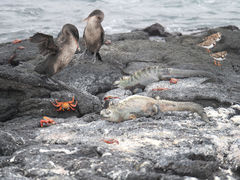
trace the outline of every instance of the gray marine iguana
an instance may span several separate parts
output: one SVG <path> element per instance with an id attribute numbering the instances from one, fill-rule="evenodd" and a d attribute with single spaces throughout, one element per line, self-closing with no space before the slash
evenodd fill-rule
<path id="1" fill-rule="evenodd" d="M 138 87 L 143 88 L 149 84 L 162 80 L 168 80 L 173 77 L 176 78 L 198 77 L 205 77 L 214 78 L 213 74 L 210 73 L 205 71 L 195 70 L 189 70 L 170 68 L 163 68 L 160 66 L 151 66 L 134 72 L 132 75 L 128 76 L 124 76 L 119 80 L 114 82 L 114 86 L 116 87 L 133 90 L 134 89 Z"/>
<path id="2" fill-rule="evenodd" d="M 136 95 L 132 95 L 120 101 L 116 104 L 110 104 L 108 108 L 107 109 L 103 109 L 100 113 L 102 119 L 107 120 L 113 122 L 119 122 L 127 120 L 134 119 L 138 117 L 147 116 L 152 116 L 158 114 L 159 112 L 176 111 L 186 111 L 197 112 L 201 117 L 203 121 L 209 122 L 208 118 L 202 106 L 198 104 L 191 102 L 179 102 L 164 100 L 159 100 L 144 96 Z"/>

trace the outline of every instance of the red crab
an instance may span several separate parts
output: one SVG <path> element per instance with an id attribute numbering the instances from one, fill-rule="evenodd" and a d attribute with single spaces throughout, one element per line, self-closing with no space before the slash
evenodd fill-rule
<path id="1" fill-rule="evenodd" d="M 17 39 L 11 42 L 14 44 L 21 43 L 23 41 L 19 39 Z"/>
<path id="2" fill-rule="evenodd" d="M 74 109 L 77 105 L 78 102 L 76 101 L 75 105 L 74 102 L 74 95 L 71 101 L 63 102 L 59 102 L 55 99 L 56 104 L 55 104 L 52 102 L 51 102 L 54 106 L 58 108 L 57 111 L 61 111 L 68 110 L 68 111 L 73 110 L 73 111 L 76 109 Z"/>
<path id="3" fill-rule="evenodd" d="M 112 43 L 111 40 L 107 40 L 103 43 L 106 45 L 110 45 Z"/>
<path id="4" fill-rule="evenodd" d="M 106 139 L 108 140 L 104 139 L 103 140 L 104 142 L 108 144 L 115 144 L 113 143 L 119 144 L 119 141 L 115 139 Z"/>
<path id="5" fill-rule="evenodd" d="M 158 87 L 151 90 L 154 91 L 160 91 L 169 90 L 169 88 L 162 88 Z"/>
<path id="6" fill-rule="evenodd" d="M 104 101 L 112 99 L 119 99 L 119 97 L 107 96 L 105 98 L 104 96 Z"/>
<path id="7" fill-rule="evenodd" d="M 22 50 L 26 48 L 24 46 L 20 46 L 16 48 L 20 50 Z"/>
<path id="8" fill-rule="evenodd" d="M 177 84 L 178 80 L 179 79 L 171 78 L 170 80 L 170 84 Z"/>
<path id="9" fill-rule="evenodd" d="M 43 126 L 44 123 L 48 125 L 52 124 L 56 124 L 56 122 L 50 118 L 46 116 L 45 117 L 44 115 L 42 120 L 40 120 L 40 124 L 42 128 Z"/>

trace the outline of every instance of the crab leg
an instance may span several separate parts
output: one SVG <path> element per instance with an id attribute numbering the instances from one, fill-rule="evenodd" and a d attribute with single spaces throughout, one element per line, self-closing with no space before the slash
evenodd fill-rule
<path id="1" fill-rule="evenodd" d="M 74 102 L 74 95 L 71 101 L 68 101 L 69 105 L 70 104 Z"/>
<path id="2" fill-rule="evenodd" d="M 46 120 L 52 120 L 46 116 L 43 116 L 43 118 L 46 122 Z"/>
<path id="3" fill-rule="evenodd" d="M 60 104 L 57 100 L 55 100 L 57 104 L 53 104 L 55 103 L 51 102 L 55 107 L 60 107 L 61 106 L 61 102 Z"/>
<path id="4" fill-rule="evenodd" d="M 48 124 L 48 121 L 44 120 L 41 120 L 40 125 L 41 123 L 41 127 L 43 127 L 44 124 Z"/>
<path id="5" fill-rule="evenodd" d="M 49 124 L 56 124 L 56 123 L 53 119 L 50 123 L 49 121 Z"/>
<path id="6" fill-rule="evenodd" d="M 75 104 L 69 104 L 71 105 L 69 106 L 76 107 L 78 102 L 77 103 L 77 100 Z"/>
<path id="7" fill-rule="evenodd" d="M 41 127 L 43 127 L 43 123 L 45 123 L 45 120 L 42 119 L 40 122 Z"/>
<path id="8" fill-rule="evenodd" d="M 57 111 L 61 111 L 62 110 L 62 106 L 61 105 Z M 64 112 L 64 109 L 63 110 Z"/>
<path id="9" fill-rule="evenodd" d="M 42 121 L 42 128 L 44 124 L 48 124 L 47 123 L 45 120 L 43 123 Z"/>
<path id="10" fill-rule="evenodd" d="M 75 109 L 74 108 L 70 106 L 70 107 L 74 112 Z M 70 109 L 69 108 L 69 110 L 70 110 Z"/>

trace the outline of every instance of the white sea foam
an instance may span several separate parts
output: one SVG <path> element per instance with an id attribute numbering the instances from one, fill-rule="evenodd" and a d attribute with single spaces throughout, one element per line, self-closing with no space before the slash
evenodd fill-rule
<path id="1" fill-rule="evenodd" d="M 51 34 L 55 37 L 65 23 L 71 23 L 77 26 L 81 36 L 85 25 L 84 19 L 93 9 L 101 9 L 105 14 L 105 18 L 103 22 L 103 26 L 107 34 L 126 32 L 138 28 L 143 28 L 157 22 L 167 27 L 167 30 L 172 31 L 188 32 L 189 30 L 207 27 L 212 27 L 230 25 L 240 26 L 240 19 L 238 15 L 240 8 L 239 0 L 234 1 L 228 0 L 160 0 L 124 0 L 120 1 L 116 0 L 71 0 L 67 1 L 63 0 L 55 0 L 51 1 L 47 0 L 15 0 L 11 1 L 7 0 L 0 0 L 0 42 L 10 41 L 17 38 L 27 38 L 36 32 L 41 32 Z"/>

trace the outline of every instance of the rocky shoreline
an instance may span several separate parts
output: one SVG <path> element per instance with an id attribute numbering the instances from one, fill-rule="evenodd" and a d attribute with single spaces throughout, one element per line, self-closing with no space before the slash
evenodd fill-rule
<path id="1" fill-rule="evenodd" d="M 103 61 L 92 64 L 90 59 L 81 59 L 77 53 L 71 63 L 64 69 L 50 79 L 39 76 L 33 69 L 43 58 L 39 53 L 36 45 L 25 40 L 17 44 L 8 43 L 0 44 L 0 100 L 0 179 L 129 179 L 240 179 L 240 173 L 240 40 L 240 30 L 235 26 L 220 27 L 189 35 L 183 35 L 179 33 L 167 33 L 159 23 L 152 26 L 128 33 L 107 35 L 105 40 L 111 40 L 112 44 L 103 46 L 100 51 Z M 159 117 L 143 117 L 119 123 L 108 122 L 100 119 L 99 111 L 104 107 L 104 97 L 113 96 L 122 99 L 135 93 L 151 97 L 177 101 L 190 101 L 202 104 L 211 122 L 208 124 L 200 119 L 199 115 L 188 112 L 168 112 Z M 203 77 L 192 77 L 180 79 L 177 84 L 171 84 L 166 80 L 149 84 L 145 89 L 133 92 L 114 87 L 112 83 L 125 75 L 129 75 L 138 70 L 147 67 L 156 65 L 168 68 L 202 70 L 213 74 L 213 78 Z M 208 35 L 221 31 L 223 37 L 212 50 L 213 52 L 228 51 L 227 57 L 220 67 L 213 64 L 213 60 L 205 50 L 197 45 Z M 74 96 L 78 102 L 77 111 L 57 112 L 55 107 L 50 103 L 57 99 L 63 101 L 69 101 Z M 57 124 L 47 127 L 41 128 L 39 122 L 45 115 L 55 120 Z M 119 143 L 108 144 L 103 140 L 116 139 Z M 164 91 L 151 91 L 158 87 L 169 89 Z M 16 49 L 21 45 L 25 49 Z M 161 38 L 152 38 L 153 35 Z M 15 53 L 14 58 L 9 58 Z"/>

